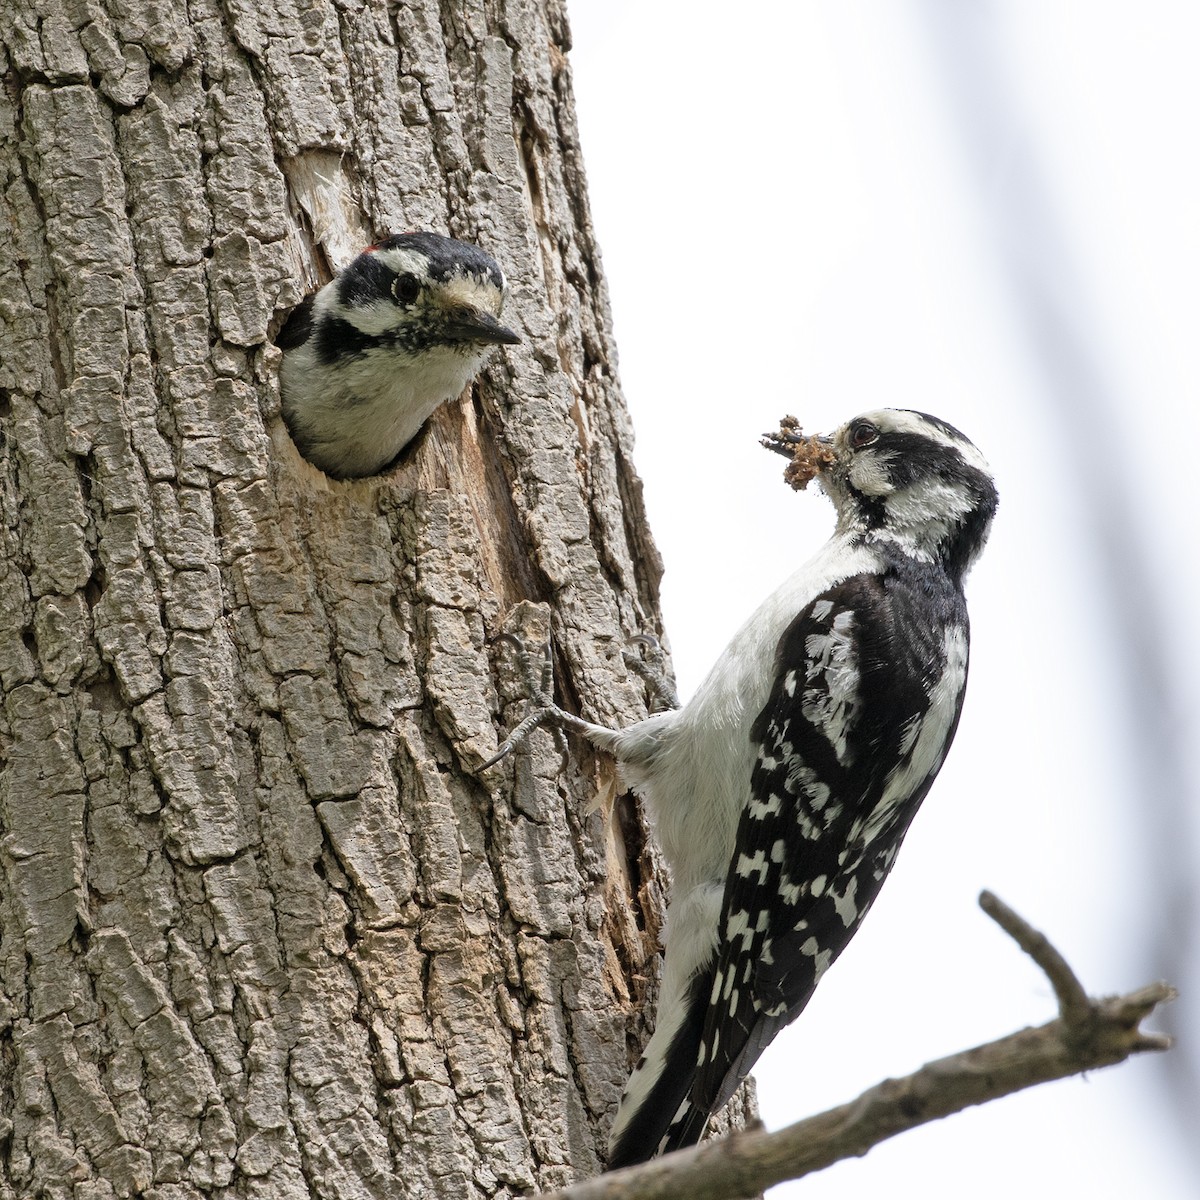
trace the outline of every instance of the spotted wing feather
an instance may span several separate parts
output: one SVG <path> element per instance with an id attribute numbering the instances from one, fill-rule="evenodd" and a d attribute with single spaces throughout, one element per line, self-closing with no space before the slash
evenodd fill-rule
<path id="1" fill-rule="evenodd" d="M 962 598 L 941 573 L 905 562 L 882 574 L 856 576 L 827 591 L 801 611 L 780 640 L 774 688 L 751 730 L 756 759 L 725 888 L 715 968 L 693 1087 L 667 1138 L 667 1150 L 699 1140 L 708 1117 L 728 1099 L 773 1037 L 805 1007 L 825 970 L 848 944 L 886 877 L 901 841 L 942 760 L 957 723 L 965 680 L 966 613 Z M 946 647 L 960 644 L 951 634 L 961 634 L 962 664 Z"/>

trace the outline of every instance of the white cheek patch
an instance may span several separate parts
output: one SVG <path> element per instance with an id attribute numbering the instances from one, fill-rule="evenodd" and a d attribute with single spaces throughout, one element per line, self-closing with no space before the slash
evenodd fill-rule
<path id="1" fill-rule="evenodd" d="M 880 496 L 890 494 L 894 489 L 886 468 L 886 462 L 874 453 L 860 453 L 853 459 L 848 472 L 848 479 L 857 491 L 865 495 Z"/>
<path id="2" fill-rule="evenodd" d="M 973 498 L 965 488 L 937 479 L 922 480 L 899 493 L 887 504 L 888 512 L 900 522 L 912 525 L 926 525 L 936 519 L 948 530 L 973 509 Z"/>
<path id="3" fill-rule="evenodd" d="M 973 500 L 966 490 L 939 480 L 925 480 L 891 496 L 886 502 L 890 527 L 906 532 L 896 535 L 896 540 L 917 558 L 928 560 L 952 533 L 964 516 L 972 510 Z"/>
<path id="4" fill-rule="evenodd" d="M 344 315 L 350 317 L 355 328 L 370 336 L 380 336 L 394 328 L 396 321 L 396 307 L 390 298 L 381 298 L 368 304 L 356 305 Z M 337 306 L 336 280 L 323 288 L 314 305 L 315 314 L 319 314 Z"/>

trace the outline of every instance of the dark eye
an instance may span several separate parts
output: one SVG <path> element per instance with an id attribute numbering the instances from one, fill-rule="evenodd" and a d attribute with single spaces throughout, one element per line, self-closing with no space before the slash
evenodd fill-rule
<path id="1" fill-rule="evenodd" d="M 859 421 L 852 426 L 849 432 L 849 441 L 852 449 L 861 449 L 875 442 L 879 436 L 879 431 L 873 424 L 867 421 Z"/>
<path id="2" fill-rule="evenodd" d="M 421 283 L 417 277 L 408 273 L 397 275 L 392 287 L 392 291 L 397 301 L 403 304 L 410 304 L 417 299 L 421 291 Z"/>

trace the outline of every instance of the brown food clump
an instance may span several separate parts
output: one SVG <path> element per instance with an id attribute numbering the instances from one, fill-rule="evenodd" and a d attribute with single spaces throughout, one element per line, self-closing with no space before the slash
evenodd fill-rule
<path id="1" fill-rule="evenodd" d="M 784 473 L 785 482 L 796 490 L 802 490 L 818 475 L 822 468 L 830 466 L 835 462 L 835 457 L 831 447 L 816 436 L 803 436 L 798 420 L 792 416 L 785 416 L 780 422 L 780 429 L 776 432 L 764 434 L 761 440 L 763 446 L 791 459 Z"/>

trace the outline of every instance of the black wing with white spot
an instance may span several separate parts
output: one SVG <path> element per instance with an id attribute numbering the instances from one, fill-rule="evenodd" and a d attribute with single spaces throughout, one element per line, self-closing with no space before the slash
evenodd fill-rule
<path id="1" fill-rule="evenodd" d="M 818 597 L 797 616 L 780 641 L 774 687 L 751 732 L 756 758 L 725 889 L 718 952 L 693 1088 L 668 1137 L 667 1150 L 699 1140 L 708 1117 L 730 1097 L 771 1039 L 805 1007 L 823 973 L 849 942 L 883 882 L 915 811 L 939 768 L 958 721 L 966 675 L 967 615 L 962 597 L 941 572 L 904 559 L 882 574 L 854 576 Z"/>

